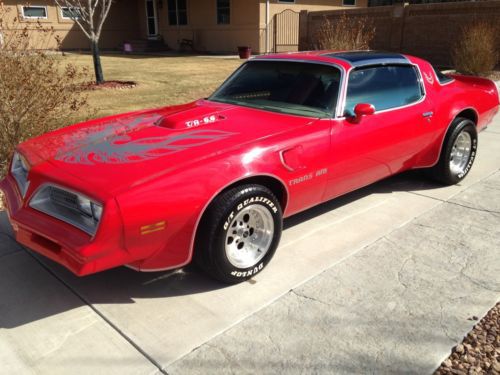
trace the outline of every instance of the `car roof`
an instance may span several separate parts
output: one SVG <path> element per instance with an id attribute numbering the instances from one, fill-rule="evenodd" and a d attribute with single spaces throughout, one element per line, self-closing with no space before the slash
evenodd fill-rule
<path id="1" fill-rule="evenodd" d="M 356 67 L 358 66 L 378 64 L 386 64 L 390 63 L 401 64 L 408 64 L 409 60 L 402 54 L 386 52 L 376 51 L 352 51 L 348 52 L 334 52 L 323 54 L 323 56 L 331 57 L 337 59 L 342 59 L 348 61 L 351 65 Z"/>
<path id="2" fill-rule="evenodd" d="M 344 66 L 357 67 L 370 65 L 391 64 L 411 64 L 410 60 L 405 55 L 397 53 L 378 51 L 366 50 L 364 51 L 312 51 L 285 53 L 265 55 L 257 57 L 257 59 L 282 59 L 302 61 L 315 61 L 335 63 Z"/>

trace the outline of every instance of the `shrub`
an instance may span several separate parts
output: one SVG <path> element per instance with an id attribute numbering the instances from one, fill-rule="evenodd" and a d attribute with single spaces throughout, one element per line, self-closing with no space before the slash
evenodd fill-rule
<path id="1" fill-rule="evenodd" d="M 360 50 L 369 49 L 369 45 L 375 36 L 375 27 L 369 18 L 353 16 L 349 17 L 346 13 L 342 13 L 340 16 L 331 21 L 326 15 L 315 34 L 315 43 L 314 48 L 319 49 L 337 50 L 341 51 L 346 50 Z"/>
<path id="2" fill-rule="evenodd" d="M 459 34 L 459 37 L 452 51 L 452 60 L 456 70 L 463 73 L 476 75 L 486 73 L 492 71 L 498 62 L 499 57 L 499 53 L 497 45 L 497 38 L 500 31 L 500 26 L 484 21 L 474 21 L 469 24 L 463 26 Z"/>
<path id="3" fill-rule="evenodd" d="M 34 49 L 33 41 L 55 36 L 52 29 L 45 28 L 39 23 L 30 23 L 22 26 L 15 17 L 0 3 L 0 68 L 0 177 L 4 174 L 11 155 L 16 145 L 26 139 L 54 129 L 67 122 L 72 116 L 86 108 L 87 99 L 80 88 L 81 82 L 89 74 L 84 70 L 79 69 L 72 65 L 63 65 L 61 57 Z"/>

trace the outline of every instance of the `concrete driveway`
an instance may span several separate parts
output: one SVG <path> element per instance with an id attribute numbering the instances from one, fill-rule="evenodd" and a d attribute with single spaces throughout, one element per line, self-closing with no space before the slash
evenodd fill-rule
<path id="1" fill-rule="evenodd" d="M 5 213 L 0 213 L 0 372 L 8 374 L 67 374 L 234 373 L 304 373 L 431 373 L 474 323 L 468 317 L 484 315 L 500 297 L 500 115 L 494 123 L 480 135 L 478 156 L 471 172 L 461 185 L 442 187 L 429 182 L 418 172 L 407 173 L 386 180 L 288 219 L 281 245 L 268 269 L 249 282 L 229 287 L 214 282 L 190 267 L 175 272 L 137 273 L 125 267 L 78 279 L 58 265 L 25 250 L 13 241 Z"/>

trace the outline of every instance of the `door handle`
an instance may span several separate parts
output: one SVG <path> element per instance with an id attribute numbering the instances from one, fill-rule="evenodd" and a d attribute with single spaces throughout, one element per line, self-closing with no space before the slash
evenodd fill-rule
<path id="1" fill-rule="evenodd" d="M 422 113 L 423 118 L 424 117 L 428 117 L 426 118 L 431 117 L 433 116 L 433 111 L 430 111 Z"/>

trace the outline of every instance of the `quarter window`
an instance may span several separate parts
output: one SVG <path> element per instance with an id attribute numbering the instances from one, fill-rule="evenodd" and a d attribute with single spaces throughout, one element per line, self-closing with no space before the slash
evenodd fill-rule
<path id="1" fill-rule="evenodd" d="M 47 17 L 47 8 L 44 6 L 23 6 L 22 9 L 24 18 L 35 18 L 40 19 L 38 18 L 46 19 Z"/>
<path id="2" fill-rule="evenodd" d="M 440 84 L 445 84 L 450 82 L 453 81 L 453 78 L 443 73 L 439 70 L 434 67 L 433 68 Z"/>
<path id="3" fill-rule="evenodd" d="M 357 69 L 351 72 L 349 76 L 345 108 L 346 114 L 352 114 L 356 104 L 363 103 L 368 103 L 373 105 L 377 111 L 395 108 L 414 103 L 421 99 L 423 95 L 423 91 L 418 78 L 417 72 L 413 66 L 398 65 L 400 66 L 377 66 Z"/>
<path id="4" fill-rule="evenodd" d="M 188 22 L 187 17 L 187 0 L 168 0 L 168 17 L 169 25 L 187 25 Z"/>
<path id="5" fill-rule="evenodd" d="M 230 0 L 217 0 L 217 24 L 230 24 Z"/>

